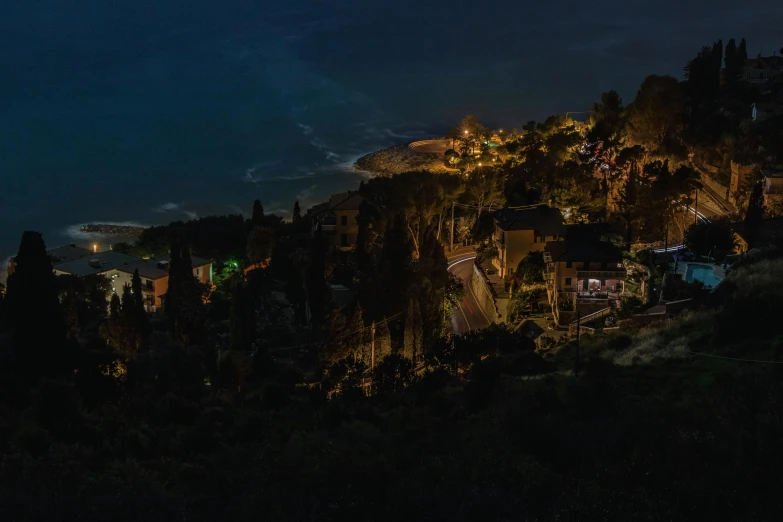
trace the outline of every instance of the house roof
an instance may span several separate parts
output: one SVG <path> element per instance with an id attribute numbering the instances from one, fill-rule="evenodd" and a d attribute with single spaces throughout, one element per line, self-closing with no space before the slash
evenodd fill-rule
<path id="1" fill-rule="evenodd" d="M 360 206 L 364 199 L 357 191 L 350 191 L 349 192 L 341 193 L 330 196 L 329 207 L 332 210 L 359 210 Z"/>
<path id="2" fill-rule="evenodd" d="M 162 268 L 158 267 L 156 263 L 148 261 L 139 261 L 139 262 L 131 264 L 118 268 L 118 271 L 132 274 L 138 269 L 140 277 L 154 280 L 161 279 L 168 276 L 168 272 Z"/>
<path id="3" fill-rule="evenodd" d="M 139 259 L 116 251 L 107 251 L 89 255 L 89 256 L 54 265 L 56 270 L 80 277 L 93 274 L 100 274 L 133 263 L 139 262 Z"/>
<path id="4" fill-rule="evenodd" d="M 783 57 L 775 55 L 764 57 L 760 56 L 753 58 L 746 59 L 745 64 L 745 69 L 774 69 L 783 67 Z"/>
<path id="5" fill-rule="evenodd" d="M 79 247 L 74 244 L 64 246 L 55 248 L 46 251 L 52 260 L 53 265 L 55 265 L 82 258 L 93 255 L 93 252 L 87 248 Z"/>
<path id="6" fill-rule="evenodd" d="M 534 230 L 543 235 L 565 235 L 566 231 L 562 214 L 559 209 L 549 207 L 543 205 L 534 207 L 519 209 L 506 208 L 496 211 L 494 217 L 498 226 L 504 231 L 523 230 Z"/>
<path id="7" fill-rule="evenodd" d="M 599 241 L 590 241 L 570 239 L 562 241 L 547 242 L 545 251 L 550 253 L 553 262 L 613 262 L 618 263 L 622 262 L 622 254 L 621 250 L 610 243 Z"/>
<path id="8" fill-rule="evenodd" d="M 765 178 L 779 178 L 783 177 L 783 170 L 779 170 L 765 169 L 767 170 L 762 170 L 762 173 Z"/>

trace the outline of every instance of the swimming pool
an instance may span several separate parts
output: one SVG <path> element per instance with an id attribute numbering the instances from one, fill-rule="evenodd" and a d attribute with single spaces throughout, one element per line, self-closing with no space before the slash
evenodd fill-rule
<path id="1" fill-rule="evenodd" d="M 714 274 L 714 266 L 707 264 L 689 263 L 687 267 L 686 278 L 687 282 L 701 281 L 705 286 L 707 288 L 714 288 L 723 280 Z"/>

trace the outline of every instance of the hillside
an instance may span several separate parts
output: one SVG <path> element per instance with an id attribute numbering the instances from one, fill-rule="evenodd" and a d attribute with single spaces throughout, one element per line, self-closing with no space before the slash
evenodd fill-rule
<path id="1" fill-rule="evenodd" d="M 355 165 L 357 169 L 383 175 L 398 174 L 404 172 L 416 170 L 429 170 L 435 172 L 453 172 L 453 170 L 445 167 L 442 159 L 439 155 L 430 153 L 421 153 L 413 151 L 407 144 L 393 146 L 364 156 L 356 161 Z"/>

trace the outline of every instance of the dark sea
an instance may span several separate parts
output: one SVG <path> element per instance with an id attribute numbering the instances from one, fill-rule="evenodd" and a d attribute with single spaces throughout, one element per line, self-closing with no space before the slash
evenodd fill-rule
<path id="1" fill-rule="evenodd" d="M 588 111 L 601 92 L 614 87 L 630 102 L 642 78 L 649 73 L 681 75 L 682 66 L 701 46 L 719 38 L 748 37 L 750 53 L 783 47 L 783 8 L 778 1 L 663 1 L 652 4 L 643 1 L 533 2 L 498 0 L 489 4 L 456 0 L 285 0 L 281 1 L 129 0 L 4 0 L 0 6 L 0 261 L 14 253 L 23 230 L 40 230 L 49 246 L 96 240 L 78 233 L 79 225 L 86 222 L 155 224 L 219 213 L 247 213 L 257 197 L 268 211 L 288 218 L 296 200 L 306 209 L 332 193 L 354 188 L 369 175 L 351 169 L 356 158 L 381 147 L 441 134 L 468 112 L 488 125 L 511 127 L 558 112 Z"/>

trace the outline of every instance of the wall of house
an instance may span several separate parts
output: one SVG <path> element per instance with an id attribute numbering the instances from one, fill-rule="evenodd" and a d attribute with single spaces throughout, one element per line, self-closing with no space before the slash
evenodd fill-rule
<path id="1" fill-rule="evenodd" d="M 142 292 L 145 298 L 145 302 L 150 302 L 152 307 L 157 308 L 163 305 L 160 296 L 166 293 L 168 286 L 168 276 L 166 276 L 155 280 L 151 280 L 141 276 Z M 113 280 L 115 292 L 121 298 L 124 285 L 132 286 L 132 273 L 122 272 L 117 272 L 116 278 Z M 151 291 L 148 287 L 148 281 L 152 281 L 152 287 Z M 147 311 L 154 311 L 153 308 Z"/>
<path id="2" fill-rule="evenodd" d="M 336 233 L 332 236 L 333 246 L 340 248 L 344 248 L 342 239 L 345 234 L 347 241 L 347 248 L 355 248 L 358 232 L 358 225 L 356 220 L 359 210 L 340 210 L 335 210 L 336 222 Z M 343 226 L 343 220 L 344 216 L 347 224 Z"/>
<path id="3" fill-rule="evenodd" d="M 556 269 L 556 289 L 559 291 L 577 291 L 577 273 L 582 267 L 584 263 L 580 262 L 573 262 L 569 268 L 567 262 L 558 262 Z"/>
<path id="4" fill-rule="evenodd" d="M 200 282 L 204 284 L 208 284 L 212 282 L 213 273 L 212 272 L 212 264 L 210 263 L 205 265 L 194 267 L 193 270 L 194 275 Z"/>
<path id="5" fill-rule="evenodd" d="M 730 194 L 736 197 L 737 193 L 745 188 L 749 183 L 756 169 L 755 165 L 742 165 L 733 161 L 730 163 L 731 173 L 731 179 L 729 188 Z"/>
<path id="6" fill-rule="evenodd" d="M 525 230 L 503 231 L 500 227 L 496 226 L 495 239 L 499 242 L 498 247 L 499 254 L 498 258 L 493 259 L 493 265 L 499 270 L 499 274 L 502 276 L 515 272 L 518 265 L 528 253 L 538 251 L 543 251 L 548 241 L 554 241 L 556 237 L 552 236 L 539 237 L 539 242 L 535 242 L 535 235 L 533 230 Z"/>

